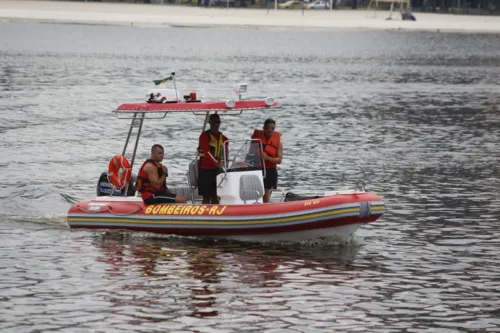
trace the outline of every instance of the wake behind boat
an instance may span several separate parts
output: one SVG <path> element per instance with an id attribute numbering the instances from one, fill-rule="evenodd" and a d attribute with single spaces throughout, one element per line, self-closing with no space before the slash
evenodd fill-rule
<path id="1" fill-rule="evenodd" d="M 377 195 L 358 190 L 339 192 L 315 192 L 311 195 L 297 195 L 292 192 L 274 191 L 271 202 L 263 203 L 265 168 L 262 156 L 263 146 L 259 139 L 237 140 L 227 141 L 223 150 L 223 166 L 217 169 L 217 194 L 220 204 L 202 204 L 197 192 L 198 163 L 197 158 L 189 164 L 187 176 L 188 180 L 186 186 L 168 187 L 171 192 L 185 196 L 188 200 L 188 204 L 162 204 L 146 205 L 140 197 L 136 197 L 135 178 L 132 174 L 139 140 L 145 119 L 164 119 L 171 111 L 204 116 L 204 131 L 211 113 L 237 115 L 248 111 L 260 112 L 281 107 L 270 97 L 260 100 L 245 100 L 240 97 L 247 89 L 246 84 L 238 84 L 233 88 L 239 98 L 222 101 L 199 101 L 195 92 L 182 96 L 175 87 L 175 73 L 171 73 L 174 89 L 149 89 L 146 102 L 122 104 L 114 111 L 118 118 L 132 119 L 121 155 L 117 155 L 111 159 L 108 172 L 101 175 L 97 188 L 97 198 L 75 203 L 68 212 L 67 220 L 71 229 L 121 229 L 191 236 L 226 238 L 241 240 L 304 240 L 329 236 L 350 237 L 361 225 L 375 221 L 383 215 L 385 207 L 383 200 Z M 126 156 L 133 132 L 136 138 L 129 162 Z"/>

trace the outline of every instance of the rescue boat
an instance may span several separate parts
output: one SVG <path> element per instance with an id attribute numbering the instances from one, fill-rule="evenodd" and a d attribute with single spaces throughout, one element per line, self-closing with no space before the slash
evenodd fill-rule
<path id="1" fill-rule="evenodd" d="M 363 225 L 377 220 L 384 214 L 385 204 L 381 197 L 376 194 L 367 192 L 362 189 L 340 191 L 301 193 L 275 190 L 272 194 L 270 203 L 263 203 L 265 168 L 261 157 L 262 143 L 257 139 L 230 140 L 222 151 L 224 166 L 218 169 L 217 184 L 218 205 L 204 205 L 197 193 L 197 158 L 187 165 L 187 182 L 184 186 L 168 187 L 171 192 L 184 195 L 188 200 L 188 204 L 167 204 L 147 205 L 136 195 L 133 169 L 139 141 L 145 119 L 165 119 L 168 113 L 177 112 L 204 116 L 203 132 L 212 113 L 237 115 L 243 112 L 261 112 L 281 106 L 270 97 L 257 100 L 246 100 L 241 97 L 247 90 L 246 83 L 239 83 L 232 88 L 238 97 L 221 101 L 203 101 L 198 99 L 195 92 L 182 96 L 175 86 L 175 71 L 170 77 L 161 81 L 173 81 L 173 88 L 160 88 L 150 89 L 144 102 L 123 104 L 113 111 L 119 119 L 129 119 L 131 122 L 122 152 L 110 159 L 108 171 L 100 175 L 97 187 L 97 197 L 90 200 L 77 202 L 68 210 L 67 221 L 71 229 L 120 229 L 187 236 L 225 238 L 246 241 L 296 241 L 335 236 L 346 239 L 351 236 Z M 133 132 L 136 140 L 131 153 L 127 154 Z"/>

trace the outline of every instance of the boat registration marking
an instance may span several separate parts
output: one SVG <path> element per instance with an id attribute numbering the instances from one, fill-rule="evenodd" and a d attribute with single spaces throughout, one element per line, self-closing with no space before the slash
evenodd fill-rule
<path id="1" fill-rule="evenodd" d="M 304 204 L 304 206 L 310 206 L 315 205 L 320 203 L 320 200 L 308 200 L 310 201 L 305 201 Z"/>
<path id="2" fill-rule="evenodd" d="M 101 212 L 101 209 L 105 206 L 109 204 L 106 202 L 102 203 L 98 203 L 92 202 L 93 203 L 89 203 L 88 207 L 88 211 L 91 212 Z"/>
<path id="3" fill-rule="evenodd" d="M 145 213 L 147 215 L 208 215 L 219 216 L 223 214 L 227 206 L 214 206 L 210 207 L 202 205 L 151 205 L 146 208 Z"/>

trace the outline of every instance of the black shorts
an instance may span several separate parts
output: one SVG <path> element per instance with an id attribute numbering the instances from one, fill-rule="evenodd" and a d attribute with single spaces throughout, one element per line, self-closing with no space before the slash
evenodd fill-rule
<path id="1" fill-rule="evenodd" d="M 198 172 L 198 194 L 201 196 L 216 196 L 217 192 L 216 190 L 217 186 L 216 182 L 217 170 L 215 169 L 204 169 L 200 168 Z"/>
<path id="2" fill-rule="evenodd" d="M 175 203 L 176 201 L 176 195 L 171 193 L 164 192 L 160 192 L 154 194 L 150 197 L 144 200 L 144 203 L 148 205 L 154 204 L 169 203 Z"/>
<path id="3" fill-rule="evenodd" d="M 277 183 L 278 177 L 277 168 L 266 168 L 266 176 L 264 179 L 264 188 L 267 189 L 276 189 L 277 187 Z"/>

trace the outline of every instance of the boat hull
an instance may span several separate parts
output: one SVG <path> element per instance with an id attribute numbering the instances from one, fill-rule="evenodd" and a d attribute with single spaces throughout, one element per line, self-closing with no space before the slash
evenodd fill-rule
<path id="1" fill-rule="evenodd" d="M 279 203 L 236 205 L 184 205 L 178 204 L 146 205 L 138 198 L 128 198 L 100 197 L 95 200 L 78 202 L 72 206 L 67 215 L 68 226 L 73 229 L 120 229 L 189 236 L 214 237 L 241 240 L 304 240 L 322 237 L 337 236 L 345 238 L 351 236 L 358 228 L 367 223 L 373 222 L 383 215 L 385 208 L 384 202 L 377 195 L 370 193 L 355 193 L 351 194 L 337 194 L 313 199 Z"/>

